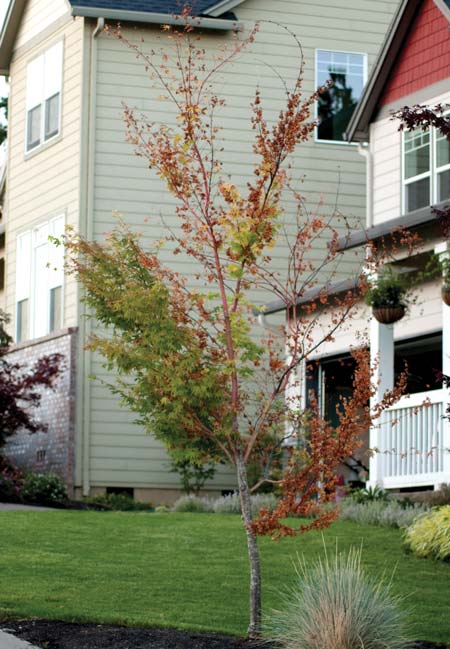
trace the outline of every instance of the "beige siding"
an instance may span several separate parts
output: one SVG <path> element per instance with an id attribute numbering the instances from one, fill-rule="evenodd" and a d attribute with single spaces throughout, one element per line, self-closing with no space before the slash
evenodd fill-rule
<path id="1" fill-rule="evenodd" d="M 396 218 L 401 215 L 401 135 L 398 129 L 398 124 L 389 117 L 371 124 L 371 150 L 373 157 L 373 223 L 378 224 L 385 221 Z"/>
<path id="2" fill-rule="evenodd" d="M 18 234 L 60 214 L 66 214 L 66 223 L 77 226 L 79 213 L 79 181 L 81 126 L 81 112 L 82 20 L 69 21 L 55 33 L 33 46 L 18 53 L 11 65 L 10 113 L 9 124 L 10 141 L 7 188 L 7 207 L 8 211 L 6 308 L 9 313 L 15 314 L 16 239 Z M 28 61 L 59 40 L 64 39 L 64 60 L 63 69 L 61 133 L 55 140 L 26 155 L 25 151 L 26 99 L 26 74 Z M 77 295 L 74 280 L 66 279 L 64 294 L 64 326 L 75 326 L 77 322 Z"/>
<path id="3" fill-rule="evenodd" d="M 20 48 L 33 38 L 36 37 L 45 29 L 58 19 L 68 13 L 68 3 L 64 0 L 29 0 L 26 4 L 22 20 L 15 43 L 15 49 Z"/>
<path id="4" fill-rule="evenodd" d="M 149 244 L 161 237 L 161 215 L 170 226 L 175 225 L 173 204 L 161 182 L 149 173 L 143 160 L 135 157 L 131 147 L 125 140 L 122 118 L 122 100 L 136 108 L 149 111 L 154 121 L 167 121 L 174 112 L 169 103 L 156 99 L 161 90 L 151 91 L 142 63 L 115 38 L 102 35 L 98 39 L 94 179 L 95 188 L 93 234 L 101 239 L 113 224 L 112 211 L 121 212 L 126 221 L 141 231 Z M 398 0 L 383 1 L 363 0 L 356 7 L 352 0 L 277 0 L 275 12 L 273 0 L 248 0 L 234 9 L 239 19 L 250 28 L 256 20 L 273 21 L 287 26 L 299 36 L 305 56 L 305 92 L 311 92 L 315 89 L 314 62 L 316 48 L 368 53 L 369 68 L 373 63 Z M 249 128 L 250 104 L 257 83 L 262 88 L 268 119 L 276 119 L 284 92 L 279 76 L 291 82 L 298 71 L 299 50 L 280 26 L 263 22 L 255 44 L 218 81 L 219 91 L 226 96 L 227 104 L 221 111 L 220 120 L 225 129 L 223 158 L 226 173 L 231 173 L 243 185 L 252 178 L 251 132 Z M 92 484 L 98 486 L 116 485 L 173 486 L 179 482 L 177 476 L 167 472 L 167 461 L 158 444 L 136 427 L 130 429 L 132 417 L 119 407 L 107 389 L 95 384 L 89 384 L 86 408 L 89 413 L 90 460 L 89 477 Z M 312 141 L 303 145 L 293 162 L 292 176 L 297 179 L 306 178 L 301 190 L 311 208 L 323 201 L 322 212 L 329 213 L 337 201 L 339 209 L 350 218 L 365 221 L 365 165 L 355 146 L 343 144 L 326 144 Z M 218 33 L 203 33 L 202 42 L 211 56 L 231 36 Z M 180 256 L 170 260 L 172 265 L 193 279 L 194 267 Z M 161 32 L 158 28 L 143 31 L 147 49 L 158 46 Z M 88 357 L 86 369 L 110 380 L 97 357 Z M 281 245 L 272 254 L 274 268 L 282 268 L 286 252 Z M 287 227 L 294 227 L 294 204 L 288 199 L 285 204 Z M 216 479 L 216 487 L 229 487 L 231 479 L 225 475 Z M 257 302 L 271 301 L 272 295 L 261 294 L 253 296 Z M 137 38 L 136 31 L 125 32 L 130 39 Z"/>
<path id="5" fill-rule="evenodd" d="M 411 304 L 406 315 L 394 325 L 394 338 L 398 340 L 412 338 L 442 330 L 442 301 L 440 293 L 441 285 L 441 280 L 435 280 L 423 284 L 411 292 Z M 344 325 L 333 335 L 333 340 L 329 340 L 318 347 L 313 358 L 327 357 L 347 353 L 351 348 L 360 346 L 364 340 L 369 345 L 371 310 L 366 304 L 362 303 L 354 309 L 352 317 L 347 319 Z M 331 329 L 331 314 L 324 313 L 319 317 L 314 333 L 314 340 L 321 341 Z"/>
<path id="6" fill-rule="evenodd" d="M 398 129 L 399 124 L 398 120 L 392 120 L 390 116 L 385 116 L 386 110 L 384 110 L 381 118 L 373 122 L 370 129 L 370 146 L 373 157 L 373 221 L 375 225 L 385 222 L 398 217 L 402 214 L 402 137 Z M 426 101 L 427 105 L 446 104 L 450 101 L 450 93 L 431 98 Z M 391 104 L 388 112 L 402 107 L 405 102 L 400 99 L 397 105 Z M 417 103 L 411 95 L 410 105 Z"/>

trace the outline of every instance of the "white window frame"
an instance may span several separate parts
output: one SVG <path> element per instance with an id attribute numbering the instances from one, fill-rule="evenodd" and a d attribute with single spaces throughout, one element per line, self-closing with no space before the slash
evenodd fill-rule
<path id="1" fill-rule="evenodd" d="M 437 140 L 440 135 L 437 129 L 433 129 L 434 133 L 433 139 L 433 151 L 434 173 L 433 182 L 435 187 L 433 188 L 435 200 L 432 202 L 442 202 L 442 200 L 449 200 L 447 199 L 440 199 L 438 196 L 438 175 L 443 172 L 450 170 L 450 162 L 440 167 L 437 166 Z M 446 112 L 444 116 L 450 116 L 450 112 Z M 442 139 L 446 139 L 445 137 Z"/>
<path id="2" fill-rule="evenodd" d="M 64 40 L 59 40 L 29 61 L 27 65 L 26 86 L 25 136 L 25 154 L 30 155 L 52 142 L 60 136 L 62 124 L 63 69 L 64 65 Z M 46 116 L 48 101 L 59 94 L 58 107 L 58 127 L 56 132 L 46 138 Z M 39 143 L 29 148 L 29 113 L 40 106 L 40 120 Z M 41 83 L 34 86 L 30 77 L 33 70 L 34 65 L 41 76 Z M 57 57 L 55 66 L 51 65 L 51 60 L 47 63 L 47 58 L 53 51 Z M 54 78 L 55 69 L 57 74 Z"/>
<path id="3" fill-rule="evenodd" d="M 59 317 L 62 328 L 64 323 L 64 302 L 65 292 L 64 269 L 64 257 L 62 245 L 58 247 L 48 239 L 52 236 L 60 236 L 64 233 L 65 213 L 42 222 L 32 229 L 21 233 L 17 238 L 16 275 L 16 327 L 16 339 L 20 342 L 41 337 L 51 333 L 51 293 L 53 289 L 61 287 L 61 301 Z M 28 329 L 19 340 L 19 303 L 28 299 Z M 39 253 L 44 255 L 44 263 L 39 266 L 37 264 Z M 38 282 L 43 272 L 45 276 L 42 282 Z"/>
<path id="4" fill-rule="evenodd" d="M 368 54 L 363 52 L 325 48 L 315 48 L 315 54 L 314 71 L 315 89 L 319 88 L 318 73 L 318 52 L 330 52 L 339 54 L 358 55 L 363 57 L 363 91 L 367 82 L 368 76 Z M 316 126 L 314 130 L 314 141 L 319 144 L 326 144 L 350 146 L 357 146 L 358 142 L 349 142 L 345 140 L 327 140 L 318 138 L 318 126 Z M 315 104 L 314 114 L 316 122 L 318 121 L 318 100 Z"/>
<path id="5" fill-rule="evenodd" d="M 405 136 L 408 131 L 402 131 L 401 144 L 401 202 L 402 214 L 407 214 L 406 207 L 406 187 L 413 182 L 429 177 L 430 181 L 429 206 L 442 201 L 438 197 L 438 174 L 450 170 L 450 163 L 437 168 L 437 142 L 438 132 L 436 128 L 431 127 L 428 129 L 430 136 L 429 144 L 430 166 L 429 171 L 410 178 L 405 178 Z M 450 113 L 445 114 L 450 116 Z"/>

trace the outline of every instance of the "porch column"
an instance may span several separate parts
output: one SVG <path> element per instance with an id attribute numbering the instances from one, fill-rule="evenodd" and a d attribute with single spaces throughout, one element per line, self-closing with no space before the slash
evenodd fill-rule
<path id="1" fill-rule="evenodd" d="M 441 300 L 442 306 L 442 373 L 450 377 L 450 308 Z M 450 482 L 450 452 L 446 449 L 450 449 L 450 423 L 447 418 L 442 419 L 443 429 L 443 446 L 444 450 L 443 459 L 443 471 L 445 475 L 445 482 Z M 448 242 L 442 242 L 435 247 L 435 253 L 441 256 L 450 254 Z M 450 392 L 449 391 L 447 397 L 444 401 L 443 406 L 444 414 L 450 399 Z M 435 489 L 440 485 L 436 484 Z"/>
<path id="2" fill-rule="evenodd" d="M 387 325 L 379 323 L 372 315 L 370 326 L 370 347 L 371 367 L 375 368 L 372 380 L 376 388 L 375 394 L 371 399 L 370 407 L 372 408 L 381 401 L 386 391 L 392 389 L 394 385 L 394 325 Z M 382 486 L 383 482 L 383 476 L 381 471 L 383 458 L 377 451 L 370 457 L 369 468 L 370 474 L 369 485 L 372 486 L 378 485 Z M 380 418 L 370 430 L 370 449 L 386 450 L 380 447 L 381 441 Z"/>

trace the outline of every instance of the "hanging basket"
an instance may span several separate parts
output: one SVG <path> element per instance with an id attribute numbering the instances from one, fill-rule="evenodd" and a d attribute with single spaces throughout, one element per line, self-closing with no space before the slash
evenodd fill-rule
<path id="1" fill-rule="evenodd" d="M 441 289 L 441 294 L 443 302 L 448 306 L 450 306 L 450 285 L 446 284 L 444 284 Z"/>
<path id="2" fill-rule="evenodd" d="M 373 307 L 372 310 L 373 315 L 377 321 L 383 324 L 392 324 L 400 320 L 405 314 L 406 308 L 402 305 L 398 305 L 400 306 L 392 307 L 388 306 L 384 307 Z"/>

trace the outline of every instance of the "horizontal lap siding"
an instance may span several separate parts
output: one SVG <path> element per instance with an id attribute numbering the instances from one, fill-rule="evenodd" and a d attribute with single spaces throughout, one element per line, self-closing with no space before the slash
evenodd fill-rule
<path id="1" fill-rule="evenodd" d="M 11 315 L 15 313 L 16 238 L 18 234 L 60 214 L 66 213 L 66 222 L 77 227 L 79 212 L 79 188 L 81 125 L 82 26 L 82 19 L 71 20 L 49 37 L 23 52 L 19 51 L 14 58 L 11 69 L 10 110 L 9 124 L 10 140 L 7 193 L 8 208 L 6 309 Z M 61 138 L 44 148 L 26 156 L 25 151 L 26 101 L 26 75 L 28 62 L 59 39 L 64 39 L 64 49 Z M 77 290 L 74 280 L 66 277 L 64 300 L 64 326 L 77 326 Z M 40 16 L 38 3 L 31 1 L 22 27 L 23 35 L 33 16 Z"/>
<path id="2" fill-rule="evenodd" d="M 384 90 L 381 104 L 386 105 L 439 81 L 447 79 L 450 75 L 450 52 L 449 21 L 433 0 L 424 0 L 420 7 L 414 23 L 408 31 L 396 63 Z"/>
<path id="3" fill-rule="evenodd" d="M 441 286 L 440 280 L 434 280 L 422 284 L 411 292 L 411 304 L 405 316 L 394 325 L 394 336 L 396 340 L 412 338 L 442 330 L 442 301 L 440 292 Z M 314 356 L 316 358 L 348 353 L 350 349 L 369 342 L 369 330 L 371 317 L 371 308 L 361 302 L 354 310 L 352 318 L 347 319 L 345 325 L 334 334 L 333 339 L 320 347 Z M 313 336 L 315 340 L 320 340 L 324 332 L 330 330 L 330 317 L 325 313 L 320 320 L 322 328 L 315 330 Z"/>
<path id="4" fill-rule="evenodd" d="M 55 21 L 68 13 L 68 3 L 64 0 L 29 0 L 26 4 L 22 20 L 15 43 L 15 48 L 20 48 L 31 39 L 39 35 L 45 28 L 49 26 Z"/>
<path id="5" fill-rule="evenodd" d="M 384 116 L 372 123 L 370 129 L 370 145 L 373 158 L 373 219 L 375 225 L 397 218 L 402 215 L 402 147 L 401 143 L 402 137 L 401 133 L 398 129 L 399 121 Z M 450 100 L 450 93 L 430 97 L 427 101 L 428 105 L 447 104 Z M 389 105 L 389 112 L 401 108 L 403 104 L 401 99 Z M 410 105 L 417 103 L 412 94 Z"/>
<path id="6" fill-rule="evenodd" d="M 98 68 L 96 103 L 96 128 L 94 232 L 99 239 L 113 226 L 112 210 L 120 212 L 126 221 L 143 233 L 147 244 L 161 237 L 160 214 L 171 227 L 175 223 L 173 203 L 162 184 L 147 168 L 144 161 L 134 156 L 132 148 L 125 140 L 121 102 L 148 112 L 155 121 L 164 121 L 174 112 L 170 104 L 150 99 L 149 83 L 141 63 L 114 38 L 101 35 L 98 40 Z M 372 65 L 397 4 L 396 0 L 388 2 L 363 0 L 357 6 L 349 0 L 336 1 L 277 0 L 275 12 L 274 3 L 268 0 L 248 0 L 235 8 L 238 19 L 250 28 L 257 19 L 274 21 L 287 26 L 299 36 L 305 56 L 305 93 L 314 91 L 314 66 L 315 48 L 344 50 L 368 53 Z M 292 82 L 297 74 L 299 53 L 284 30 L 275 25 L 262 22 L 256 41 L 220 80 L 219 90 L 227 98 L 227 106 L 220 110 L 225 132 L 223 146 L 224 174 L 231 173 L 243 185 L 252 179 L 252 133 L 249 127 L 250 107 L 255 87 L 259 82 L 269 119 L 277 119 L 284 88 L 277 74 Z M 120 478 L 123 484 L 154 486 L 179 484 L 177 476 L 167 472 L 167 461 L 159 445 L 131 423 L 133 416 L 120 409 L 108 390 L 94 383 L 91 387 L 91 478 L 94 485 L 107 485 Z M 365 165 L 354 146 L 316 143 L 312 141 L 301 146 L 292 166 L 292 178 L 306 178 L 299 186 L 311 210 L 323 201 L 319 211 L 329 213 L 337 201 L 339 209 L 349 217 L 365 221 Z M 196 270 L 191 263 L 180 256 L 174 260 L 166 253 L 173 267 L 189 276 L 193 284 Z M 202 39 L 209 54 L 215 51 L 229 35 L 205 33 Z M 151 28 L 144 33 L 146 46 L 157 48 L 160 30 Z M 274 268 L 281 268 L 286 256 L 284 247 L 280 246 L 271 252 Z M 285 218 L 289 228 L 295 227 L 294 205 L 290 199 L 285 201 Z M 92 370 L 108 379 L 98 358 L 92 357 Z M 233 484 L 230 475 L 222 474 L 215 482 L 217 487 Z M 274 296 L 262 293 L 254 296 L 257 302 L 271 301 Z M 125 31 L 129 38 L 138 38 L 142 31 L 140 27 L 137 31 Z M 125 449 L 126 463 L 121 464 L 121 449 Z"/>
<path id="7" fill-rule="evenodd" d="M 375 224 L 399 217 L 401 213 L 401 135 L 398 129 L 398 124 L 389 117 L 371 124 L 371 149 L 373 157 L 373 220 Z"/>

